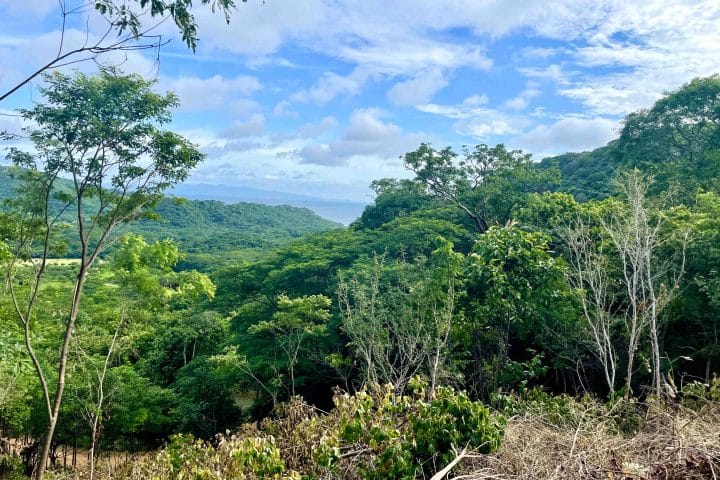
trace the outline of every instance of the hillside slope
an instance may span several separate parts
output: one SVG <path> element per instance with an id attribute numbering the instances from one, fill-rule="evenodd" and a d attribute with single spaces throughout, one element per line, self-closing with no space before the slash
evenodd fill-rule
<path id="1" fill-rule="evenodd" d="M 557 167 L 561 174 L 561 182 L 558 190 L 573 194 L 580 201 L 603 198 L 613 192 L 612 181 L 621 166 L 620 157 L 616 151 L 618 141 L 614 140 L 602 147 L 587 152 L 571 152 L 543 159 L 539 163 L 540 168 L 546 168 Z"/>
<path id="2" fill-rule="evenodd" d="M 123 227 L 121 231 L 142 234 L 148 241 L 170 238 L 180 243 L 182 250 L 188 254 L 188 262 L 194 267 L 204 268 L 210 263 L 223 263 L 230 259 L 255 258 L 264 250 L 280 245 L 306 234 L 341 228 L 340 224 L 323 218 L 308 209 L 288 206 L 271 206 L 252 203 L 227 204 L 219 201 L 205 200 L 190 200 L 169 197 L 162 200 L 155 210 L 159 216 L 160 220 L 142 220 Z M 7 167 L 0 167 L 0 200 L 14 197 L 17 181 L 10 177 Z M 63 180 L 58 183 L 62 189 L 71 189 L 70 181 Z M 78 253 L 71 243 L 68 256 Z"/>

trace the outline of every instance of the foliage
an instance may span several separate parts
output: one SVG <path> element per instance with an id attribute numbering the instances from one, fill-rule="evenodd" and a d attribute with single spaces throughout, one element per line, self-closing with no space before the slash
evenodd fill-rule
<path id="1" fill-rule="evenodd" d="M 427 144 L 422 144 L 418 150 L 405 154 L 404 158 L 405 166 L 416 174 L 416 181 L 425 186 L 428 193 L 459 208 L 472 220 L 477 231 L 482 233 L 495 223 L 502 224 L 509 220 L 513 208 L 523 195 L 533 192 L 540 193 L 549 189 L 558 182 L 557 171 L 552 169 L 540 170 L 536 168 L 530 159 L 530 155 L 518 150 L 507 150 L 503 144 L 492 147 L 482 144 L 471 150 L 465 147 L 463 159 L 456 163 L 457 154 L 448 147 L 439 151 L 434 150 Z"/>
<path id="2" fill-rule="evenodd" d="M 346 479 L 427 478 L 454 458 L 456 449 L 466 448 L 475 452 L 490 453 L 501 445 L 504 418 L 477 402 L 471 401 L 465 393 L 444 387 L 437 389 L 434 396 L 426 399 L 423 382 L 415 382 L 412 395 L 400 396 L 393 394 L 393 387 L 381 388 L 370 393 L 362 391 L 354 395 L 340 394 L 335 396 L 335 408 L 327 415 L 320 415 L 312 408 L 296 399 L 279 410 L 279 418 L 263 420 L 259 428 L 247 427 L 231 437 L 219 436 L 216 448 L 188 437 L 176 437 L 155 459 L 135 465 L 129 478 L 183 478 L 190 473 L 195 478 L 225 479 L 234 478 L 341 478 Z"/>
<path id="3" fill-rule="evenodd" d="M 280 295 L 277 300 L 277 310 L 272 316 L 271 320 L 264 320 L 250 327 L 248 331 L 252 334 L 268 334 L 277 342 L 287 358 L 287 367 L 290 378 L 290 384 L 289 388 L 291 395 L 295 395 L 296 386 L 295 373 L 295 367 L 298 362 L 298 358 L 306 340 L 315 337 L 324 335 L 326 331 L 326 323 L 330 317 L 328 309 L 331 303 L 330 299 L 322 295 L 314 295 L 291 299 L 284 295 Z"/>
<path id="4" fill-rule="evenodd" d="M 149 13 L 151 17 L 171 18 L 176 25 L 184 42 L 194 51 L 197 43 L 197 25 L 191 8 L 192 0 L 175 0 L 170 2 L 159 0 L 133 0 L 132 2 L 119 4 L 114 0 L 97 0 L 94 4 L 94 8 L 102 15 L 113 19 L 113 28 L 119 36 L 128 30 L 135 39 L 145 34 L 144 29 L 148 27 L 142 25 L 141 18 Z M 209 5 L 213 12 L 218 9 L 224 16 L 226 21 L 229 22 L 231 9 L 235 6 L 235 0 L 201 0 L 201 5 Z M 140 10 L 135 9 L 136 3 Z"/>
<path id="5" fill-rule="evenodd" d="M 342 463 L 341 451 L 347 446 L 359 451 L 368 447 L 372 452 L 369 459 L 357 461 L 357 468 L 361 478 L 370 479 L 395 478 L 415 478 L 434 473 L 452 460 L 458 447 L 485 453 L 491 452 L 499 447 L 502 439 L 503 417 L 491 415 L 488 409 L 479 403 L 470 401 L 466 394 L 444 387 L 438 388 L 429 400 L 423 401 L 422 384 L 416 384 L 418 390 L 410 396 L 395 396 L 390 388 L 372 395 L 361 392 L 352 397 L 346 395 L 336 398 L 336 409 L 339 422 L 336 434 L 326 434 L 315 457 L 332 469 L 338 470 Z"/>
<path id="6" fill-rule="evenodd" d="M 717 154 L 720 147 L 720 76 L 714 75 L 709 77 L 695 79 L 673 92 L 666 94 L 649 109 L 640 110 L 626 117 L 618 145 L 624 164 L 641 169 L 653 175 L 658 180 L 658 190 L 666 190 L 669 184 L 681 182 L 691 197 L 699 188 L 716 188 L 720 165 Z"/>
<path id="7" fill-rule="evenodd" d="M 576 200 L 581 202 L 605 198 L 613 193 L 614 188 L 612 182 L 614 178 L 622 169 L 621 158 L 617 151 L 617 141 L 613 140 L 607 145 L 590 151 L 577 153 L 573 152 L 543 159 L 539 164 L 539 168 L 544 169 L 557 168 L 560 172 L 561 178 L 558 190 L 573 195 Z"/>
<path id="8" fill-rule="evenodd" d="M 218 201 L 200 200 L 191 200 L 169 197 L 163 197 L 153 211 L 152 218 L 141 218 L 130 226 L 120 226 L 119 232 L 137 234 L 152 242 L 169 238 L 177 242 L 186 254 L 180 263 L 184 269 L 217 270 L 224 266 L 255 259 L 270 249 L 284 245 L 304 235 L 340 228 L 339 224 L 323 219 L 307 209 L 284 206 L 268 206 L 249 203 L 227 204 Z M 10 200 L 16 197 L 18 190 L 22 188 L 22 170 L 0 166 L 0 200 Z M 65 258 L 78 258 L 80 251 L 80 242 L 67 229 L 57 233 L 65 248 L 56 254 Z M 57 178 L 54 187 L 58 192 L 70 193 L 73 188 L 71 180 Z M 72 222 L 74 211 L 66 210 L 60 216 L 61 222 Z M 96 198 L 89 198 L 85 201 L 88 211 L 97 207 Z M 110 245 L 105 253 L 106 257 L 116 246 Z M 50 200 L 60 209 L 60 202 Z"/>
<path id="9" fill-rule="evenodd" d="M 341 280 L 338 289 L 339 306 L 342 316 L 342 330 L 349 338 L 348 345 L 362 367 L 362 378 L 366 385 L 393 384 L 401 393 L 412 376 L 422 372 L 427 374 L 433 388 L 446 372 L 449 338 L 453 320 L 457 315 L 456 309 L 463 256 L 453 251 L 453 244 L 440 236 L 437 249 L 432 252 L 429 264 L 425 259 L 419 259 L 413 264 L 400 259 L 392 263 L 386 263 L 384 257 L 375 257 L 370 265 L 361 262 Z"/>
<path id="10" fill-rule="evenodd" d="M 197 25 L 194 15 L 197 11 L 192 9 L 192 0 L 133 0 L 129 1 L 105 0 L 97 0 L 81 8 L 68 8 L 65 2 L 58 2 L 61 23 L 60 37 L 55 56 L 44 62 L 42 66 L 4 93 L 0 90 L 0 101 L 4 100 L 36 77 L 52 69 L 79 62 L 92 60 L 101 65 L 99 58 L 103 53 L 154 49 L 158 49 L 168 42 L 155 32 L 161 24 L 170 19 L 174 22 L 184 43 L 194 52 L 197 44 Z M 65 26 L 70 15 L 87 15 L 93 8 L 105 22 L 105 28 L 93 42 L 88 37 L 85 42 L 72 48 L 65 48 Z M 200 5 L 209 6 L 213 13 L 219 10 L 224 16 L 229 23 L 231 10 L 235 7 L 235 0 L 200 0 Z M 101 28 L 102 22 L 95 27 Z"/>
<path id="11" fill-rule="evenodd" d="M 0 454 L 0 478 L 7 480 L 24 480 L 28 477 L 25 476 L 25 470 L 22 463 L 19 458 L 8 455 Z"/>
<path id="12" fill-rule="evenodd" d="M 466 339 L 475 365 L 481 365 L 480 369 L 470 376 L 471 381 L 491 391 L 500 386 L 500 377 L 508 365 L 509 345 L 516 339 L 525 343 L 526 348 L 537 348 L 549 353 L 562 347 L 574 329 L 576 312 L 569 287 L 565 279 L 565 262 L 552 256 L 548 246 L 549 237 L 537 232 L 529 232 L 516 225 L 505 227 L 492 227 L 479 238 L 467 259 L 466 272 L 468 288 L 467 324 Z M 564 332 L 565 340 L 561 339 L 557 332 Z"/>
<path id="13" fill-rule="evenodd" d="M 200 440 L 196 440 L 191 436 L 176 435 L 172 437 L 168 446 L 151 461 L 135 465 L 126 479 L 219 480 L 232 479 L 246 480 L 261 479 L 283 480 L 300 479 L 294 472 L 285 473 L 284 463 L 271 437 L 239 439 L 220 437 L 218 448 Z"/>
<path id="14" fill-rule="evenodd" d="M 116 227 L 146 215 L 165 189 L 187 178 L 190 170 L 204 157 L 189 141 L 170 131 L 160 129 L 171 120 L 170 109 L 177 106 L 177 97 L 172 94 L 161 95 L 152 91 L 152 84 L 137 76 L 123 76 L 113 68 L 103 68 L 98 75 L 92 77 L 79 73 L 69 76 L 57 72 L 45 76 L 47 85 L 40 90 L 45 102 L 28 109 L 21 109 L 20 114 L 31 126 L 26 128 L 33 145 L 32 153 L 11 148 L 7 156 L 19 168 L 23 187 L 11 202 L 7 223 L 15 232 L 12 238 L 13 258 L 5 265 L 6 280 L 17 320 L 23 330 L 24 341 L 42 390 L 48 423 L 33 477 L 42 480 L 62 405 L 68 371 L 68 360 L 78 319 L 81 315 L 81 299 L 88 276 L 100 254 L 106 247 Z M 68 209 L 76 209 L 76 215 L 70 226 L 80 246 L 80 258 L 73 287 L 66 292 L 69 310 L 64 316 L 63 334 L 56 341 L 60 356 L 50 364 L 57 367 L 57 378 L 50 377 L 53 368 L 43 364 L 34 351 L 32 333 L 36 307 L 41 294 L 47 263 L 62 225 L 60 215 Z M 16 275 L 21 262 L 30 260 L 34 273 L 26 288 L 26 280 Z M 55 189 L 56 178 L 68 175 L 72 178 L 72 191 L 66 192 Z M 88 199 L 94 199 L 93 209 L 86 209 Z"/>
<path id="15" fill-rule="evenodd" d="M 123 227 L 112 249 L 97 257 L 83 287 L 83 302 L 77 313 L 65 379 L 67 391 L 55 439 L 65 444 L 90 445 L 87 416 L 103 414 L 99 447 L 131 450 L 155 448 L 177 432 L 160 456 L 141 460 L 114 476 L 137 478 L 430 478 L 467 447 L 475 466 L 502 467 L 527 476 L 525 447 L 548 455 L 556 465 L 537 464 L 547 476 L 581 472 L 577 478 L 650 472 L 669 464 L 679 475 L 711 472 L 714 459 L 698 446 L 691 455 L 672 446 L 680 430 L 696 436 L 718 424 L 716 368 L 720 365 L 720 224 L 720 202 L 716 188 L 716 77 L 694 81 L 626 121 L 623 136 L 600 150 L 561 156 L 536 165 L 522 152 L 480 145 L 459 155 L 424 145 L 403 157 L 416 178 L 374 181 L 375 201 L 349 229 L 335 229 L 305 212 L 161 199 L 159 206 L 169 223 L 151 223 L 149 218 Z M 76 182 L 55 178 L 49 190 L 45 169 L 13 169 L 33 185 L 11 199 L 0 215 L 0 262 L 10 260 L 16 294 L 38 293 L 29 331 L 41 367 L 59 361 L 58 341 L 68 324 L 67 291 L 74 287 L 82 260 L 49 260 L 43 268 L 43 282 L 35 288 L 36 247 L 14 255 L 25 234 L 43 232 L 43 208 L 57 216 L 46 251 L 61 254 L 64 240 L 77 233 L 74 216 L 107 225 L 108 217 L 90 213 L 106 201 L 116 206 L 118 187 L 83 190 L 80 209 L 72 200 Z M 39 437 L 47 426 L 46 397 L 33 379 L 33 361 L 20 361 L 25 333 L 13 325 L 15 307 L 6 289 L 0 297 L 0 382 L 0 427 L 6 435 Z M 94 404 L 98 367 L 107 359 L 107 404 Z M 153 214 L 145 208 L 161 198 L 159 190 L 147 193 L 128 213 L 128 220 Z M 45 207 L 22 202 L 42 191 L 48 194 Z M 629 385 L 618 390 L 614 372 L 625 370 Z M 649 462 L 648 452 L 685 459 Z M 15 151 L 19 164 L 31 165 L 31 156 Z M 593 438 L 627 456 L 593 446 Z M 571 449 L 565 452 L 545 452 L 548 444 Z M 687 188 L 679 195 L 669 186 L 676 181 Z M 65 250 L 82 252 L 80 238 Z M 499 415 L 477 401 L 489 398 Z M 94 233 L 85 238 L 95 246 L 100 238 Z M 188 269 L 200 265 L 211 275 Z"/>

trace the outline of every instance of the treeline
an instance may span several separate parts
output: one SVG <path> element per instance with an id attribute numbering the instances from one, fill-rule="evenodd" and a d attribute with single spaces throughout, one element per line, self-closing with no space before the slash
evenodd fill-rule
<path id="1" fill-rule="evenodd" d="M 108 232 L 146 214 L 163 188 L 182 179 L 197 158 L 182 140 L 156 131 L 157 174 L 166 178 L 148 190 L 118 192 L 148 173 L 132 168 L 127 145 L 108 158 L 127 166 L 112 182 L 111 196 L 103 201 L 103 164 L 82 161 L 69 166 L 53 156 L 63 121 L 41 107 L 24 113 L 51 134 L 35 136 L 46 156 L 42 170 L 20 151 L 13 154 L 19 166 L 30 167 L 24 181 L 41 192 L 52 192 L 53 169 L 79 169 L 88 188 L 54 198 L 73 206 L 87 194 L 101 210 L 74 227 L 84 247 L 78 264 L 54 265 L 32 259 L 38 245 L 54 249 L 64 227 L 50 233 L 47 204 L 28 211 L 29 199 L 19 194 L 14 205 L 24 216 L 3 213 L 3 257 L 7 274 L 0 341 L 6 353 L 0 363 L 0 426 L 4 436 L 46 439 L 51 427 L 49 453 L 63 443 L 101 449 L 155 448 L 173 433 L 191 433 L 203 438 L 272 413 L 281 404 L 297 394 L 323 411 L 332 408 L 334 387 L 350 393 L 382 384 L 392 387 L 372 404 L 404 405 L 413 423 L 399 422 L 397 441 L 386 454 L 402 453 L 408 466 L 427 458 L 432 447 L 413 443 L 413 428 L 426 428 L 441 439 L 443 418 L 451 423 L 471 411 L 488 430 L 476 440 L 497 442 L 498 425 L 477 401 L 498 402 L 498 392 L 526 392 L 535 387 L 556 393 L 587 394 L 606 399 L 653 396 L 672 399 L 686 382 L 711 382 L 720 361 L 720 195 L 720 77 L 696 79 L 626 119 L 619 139 L 600 151 L 536 163 L 524 152 L 482 145 L 460 152 L 423 145 L 402 157 L 415 178 L 373 181 L 376 199 L 349 228 L 317 234 L 270 251 L 257 261 L 224 266 L 208 275 L 179 267 L 183 255 L 173 241 L 148 242 L 138 235 L 125 236 L 113 253 L 100 257 L 104 238 L 86 230 L 89 224 Z M 151 96 L 144 83 L 105 71 L 100 79 L 55 77 L 45 95 L 60 104 L 68 84 L 79 94 L 122 90 L 131 103 L 140 89 L 161 121 L 173 98 Z M 338 433 L 341 442 L 377 442 L 362 435 L 368 425 L 382 424 L 386 408 L 363 407 L 360 397 L 351 397 L 352 409 L 361 409 L 369 422 Z M 109 135 L 90 122 L 82 146 Z M 407 391 L 421 399 L 446 398 L 438 403 L 403 404 Z M 176 163 L 169 151 L 186 148 L 185 163 Z M 437 470 L 428 466 L 401 471 L 423 476 Z M 472 434 L 459 421 L 457 439 L 467 441 Z M 441 460 L 450 460 L 454 445 L 444 445 Z M 273 453 L 272 444 L 243 446 Z M 62 401 L 50 386 L 63 384 Z M 200 455 L 206 446 L 184 446 Z M 82 303 L 67 292 L 82 290 Z M 333 449 L 333 462 L 347 458 Z M 35 350 L 27 354 L 27 337 Z"/>

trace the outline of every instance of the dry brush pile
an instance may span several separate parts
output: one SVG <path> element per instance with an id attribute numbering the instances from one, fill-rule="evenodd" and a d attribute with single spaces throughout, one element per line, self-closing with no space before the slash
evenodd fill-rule
<path id="1" fill-rule="evenodd" d="M 514 400 L 515 405 L 508 408 L 517 412 L 508 419 L 502 447 L 492 455 L 473 457 L 465 466 L 465 473 L 456 476 L 465 480 L 576 479 L 649 480 L 716 479 L 720 477 L 720 398 L 711 398 L 700 389 L 695 389 L 700 396 L 689 393 L 682 401 L 669 404 L 653 401 L 644 404 L 621 400 L 607 406 L 590 399 L 576 400 L 564 397 L 551 397 L 540 395 L 534 400 Z"/>

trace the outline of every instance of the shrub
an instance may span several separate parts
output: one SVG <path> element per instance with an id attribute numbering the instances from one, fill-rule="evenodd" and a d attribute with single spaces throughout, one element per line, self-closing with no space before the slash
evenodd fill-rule
<path id="1" fill-rule="evenodd" d="M 452 460 L 456 450 L 466 449 L 484 453 L 492 452 L 501 445 L 505 420 L 480 403 L 471 401 L 465 393 L 448 388 L 438 388 L 433 395 L 425 395 L 424 384 L 414 381 L 415 389 L 410 395 L 399 395 L 390 387 L 354 394 L 335 394 L 335 409 L 328 413 L 320 412 L 296 398 L 277 410 L 275 418 L 265 419 L 259 426 L 247 425 L 232 437 L 219 437 L 216 447 L 188 436 L 175 436 L 170 443 L 155 459 L 134 468 L 132 479 L 151 478 L 180 480 L 271 479 L 404 479 L 427 478 Z"/>
<path id="2" fill-rule="evenodd" d="M 151 461 L 137 464 L 129 478 L 187 480 L 223 480 L 227 479 L 242 480 L 268 479 L 279 480 L 299 479 L 300 477 L 294 472 L 285 473 L 285 466 L 272 437 L 248 437 L 240 439 L 219 436 L 217 447 L 188 435 L 177 435 L 172 437 L 168 446 Z"/>
<path id="3" fill-rule="evenodd" d="M 18 457 L 6 455 L 0 455 L 0 479 L 9 480 L 23 480 L 27 478 L 24 474 L 24 467 L 21 460 Z"/>
<path id="4" fill-rule="evenodd" d="M 430 399 L 424 401 L 421 387 L 409 396 L 400 396 L 393 393 L 391 388 L 372 394 L 360 392 L 354 396 L 344 395 L 335 398 L 338 423 L 337 431 L 326 435 L 316 451 L 316 461 L 336 470 L 350 457 L 357 465 L 359 476 L 365 479 L 413 478 L 431 475 L 451 461 L 455 454 L 455 450 L 465 448 L 483 453 L 488 453 L 498 448 L 502 441 L 504 418 L 490 413 L 489 409 L 478 402 L 471 401 L 464 392 L 457 392 L 450 388 L 438 388 Z"/>

